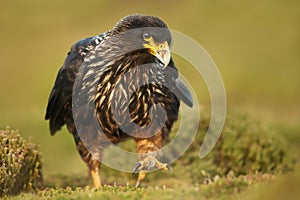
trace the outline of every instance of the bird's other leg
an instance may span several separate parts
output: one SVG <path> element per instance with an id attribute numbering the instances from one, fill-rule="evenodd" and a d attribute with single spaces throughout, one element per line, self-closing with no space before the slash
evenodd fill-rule
<path id="1" fill-rule="evenodd" d="M 92 147 L 93 154 L 87 149 L 78 133 L 74 123 L 72 112 L 68 113 L 70 115 L 65 117 L 65 121 L 68 129 L 73 135 L 77 150 L 81 157 L 83 161 L 87 164 L 89 172 L 89 174 L 92 178 L 94 187 L 97 188 L 101 187 L 100 170 L 102 156 L 104 147 L 100 144 L 98 144 L 102 142 L 96 142 L 99 140 L 95 139 L 90 139 L 85 141 L 91 141 L 87 143 L 89 143 L 90 147 Z M 92 126 L 88 127 L 91 128 L 86 132 L 90 133 L 94 133 L 95 131 Z M 88 134 L 84 136 L 91 136 Z M 89 138 L 87 137 L 84 139 Z M 71 110 L 71 108 L 68 109 Z"/>
<path id="2" fill-rule="evenodd" d="M 93 182 L 93 186 L 94 188 L 98 188 L 101 187 L 100 169 L 101 163 L 101 162 L 97 160 L 92 160 L 88 163 L 89 171 L 90 175 L 91 175 Z"/>
<path id="3" fill-rule="evenodd" d="M 89 173 L 93 181 L 93 186 L 94 188 L 98 188 L 101 187 L 100 169 L 101 165 L 102 151 L 101 151 L 97 153 L 93 153 L 89 152 L 80 140 L 77 144 L 77 149 L 83 161 L 87 164 L 89 171 Z"/>
<path id="4" fill-rule="evenodd" d="M 160 162 L 157 158 L 159 156 L 157 151 L 162 147 L 164 143 L 164 139 L 161 133 L 157 133 L 153 136 L 149 138 L 135 138 L 136 144 L 136 150 L 138 154 L 139 152 L 139 160 L 140 160 L 134 168 L 132 172 L 135 173 L 135 172 L 139 172 L 138 178 L 137 180 L 136 187 L 138 187 L 140 183 L 145 177 L 147 172 L 154 168 L 167 170 L 171 172 L 171 168 L 169 164 Z"/>

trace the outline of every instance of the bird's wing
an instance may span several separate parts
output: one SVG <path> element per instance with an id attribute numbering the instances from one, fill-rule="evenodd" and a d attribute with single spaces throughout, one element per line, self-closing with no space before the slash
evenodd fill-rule
<path id="1" fill-rule="evenodd" d="M 186 86 L 182 81 L 182 80 L 178 78 L 176 79 L 175 80 L 175 88 L 174 92 L 176 96 L 180 98 L 180 100 L 181 100 L 190 107 L 193 107 L 193 101 L 192 96 L 190 92 Z"/>
<path id="2" fill-rule="evenodd" d="M 178 76 L 178 72 L 172 59 L 171 60 L 167 68 L 166 67 L 167 72 L 166 73 L 166 81 L 170 88 L 175 94 L 178 99 L 182 101 L 190 107 L 193 107 L 193 99 L 191 94 L 188 88 Z"/>
<path id="3" fill-rule="evenodd" d="M 72 118 L 72 93 L 76 75 L 87 53 L 100 43 L 103 38 L 105 33 L 95 37 L 90 37 L 79 41 L 72 46 L 65 60 L 63 66 L 59 70 L 56 78 L 55 83 L 50 94 L 47 107 L 45 118 L 47 120 L 49 120 L 50 126 L 50 131 L 52 135 L 62 127 L 65 123 L 65 116 L 68 115 Z"/>

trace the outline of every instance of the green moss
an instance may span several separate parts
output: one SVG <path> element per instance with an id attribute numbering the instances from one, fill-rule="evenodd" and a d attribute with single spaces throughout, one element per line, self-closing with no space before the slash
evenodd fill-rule
<path id="1" fill-rule="evenodd" d="M 222 134 L 213 150 L 203 159 L 199 159 L 199 151 L 209 124 L 209 117 L 204 116 L 201 120 L 199 131 L 189 149 L 182 155 L 180 159 L 171 164 L 173 168 L 173 174 L 163 171 L 150 172 L 142 183 L 140 188 L 133 188 L 137 178 L 128 173 L 117 171 L 105 166 L 102 167 L 101 173 L 103 180 L 104 186 L 97 190 L 91 188 L 91 180 L 86 174 L 60 175 L 46 177 L 45 184 L 47 188 L 43 190 L 37 190 L 36 193 L 25 193 L 9 198 L 16 199 L 85 199 L 89 198 L 96 199 L 183 199 L 198 199 L 204 198 L 215 199 L 238 195 L 249 189 L 249 186 L 254 186 L 261 183 L 268 184 L 285 172 L 293 170 L 295 166 L 296 157 L 291 145 L 290 147 L 281 133 L 265 127 L 254 119 L 244 114 L 238 114 L 230 112 L 227 117 L 225 125 Z M 6 130 L 0 133 L 9 139 L 2 140 L 1 145 L 10 143 L 9 148 L 4 148 L 3 152 L 21 146 L 23 150 L 25 146 L 30 147 L 30 151 L 34 149 L 36 157 L 31 155 L 29 163 L 33 163 L 41 157 L 37 152 L 36 145 L 31 144 L 29 145 L 21 138 L 17 132 Z M 12 188 L 15 186 L 11 178 L 7 178 L 6 188 Z M 124 148 L 129 148 L 133 145 L 130 141 L 122 144 Z M 10 152 L 5 152 L 1 156 L 10 161 L 14 160 L 7 156 Z M 36 183 L 41 176 L 37 176 Z M 25 175 L 21 177 L 25 180 Z M 176 132 L 176 126 L 173 131 Z M 30 168 L 34 170 L 37 168 Z"/>
<path id="2" fill-rule="evenodd" d="M 13 131 L 8 128 L 5 130 L 0 130 L 0 196 L 4 196 L 10 194 L 16 194 L 21 191 L 30 191 L 41 187 L 42 181 L 42 176 L 41 155 L 38 151 L 38 146 L 22 138 L 18 132 L 19 131 Z"/>

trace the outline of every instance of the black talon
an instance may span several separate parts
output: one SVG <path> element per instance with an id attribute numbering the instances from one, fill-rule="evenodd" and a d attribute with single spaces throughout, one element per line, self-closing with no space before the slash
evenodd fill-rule
<path id="1" fill-rule="evenodd" d="M 166 164 L 166 166 L 169 172 L 172 173 L 172 169 L 170 165 L 168 164 Z"/>
<path id="2" fill-rule="evenodd" d="M 134 168 L 133 167 L 132 174 L 134 174 L 142 164 L 139 162 L 138 162 Z"/>
<path id="3" fill-rule="evenodd" d="M 151 168 L 155 165 L 155 161 L 154 160 L 150 160 L 152 161 L 149 161 L 147 169 L 149 172 Z"/>

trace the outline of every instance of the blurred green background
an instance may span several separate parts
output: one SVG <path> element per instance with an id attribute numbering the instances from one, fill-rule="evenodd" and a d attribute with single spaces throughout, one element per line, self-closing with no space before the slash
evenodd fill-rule
<path id="1" fill-rule="evenodd" d="M 72 137 L 65 129 L 51 138 L 48 128 L 48 124 L 44 119 L 46 105 L 56 74 L 72 44 L 82 38 L 95 35 L 108 30 L 120 19 L 129 14 L 140 13 L 158 16 L 164 20 L 170 28 L 181 32 L 193 38 L 207 50 L 219 68 L 225 84 L 229 108 L 242 112 L 250 112 L 261 121 L 282 130 L 283 134 L 289 134 L 292 142 L 299 143 L 298 135 L 300 128 L 300 91 L 300 1 L 294 0 L 283 1 L 275 0 L 264 0 L 242 1 L 237 0 L 219 1 L 190 0 L 180 1 L 156 0 L 149 1 L 93 0 L 80 1 L 68 0 L 61 1 L 55 0 L 50 1 L 32 0 L 0 0 L 0 129 L 7 125 L 19 129 L 22 135 L 26 137 L 32 136 L 34 141 L 40 144 L 44 162 L 44 173 L 47 175 L 55 173 L 69 173 L 86 171 L 86 167 L 77 154 Z M 209 107 L 209 97 L 203 81 L 198 78 L 191 77 L 192 73 L 185 69 L 185 63 L 178 58 L 177 64 L 183 74 L 191 79 L 192 85 L 197 88 L 202 107 Z"/>

